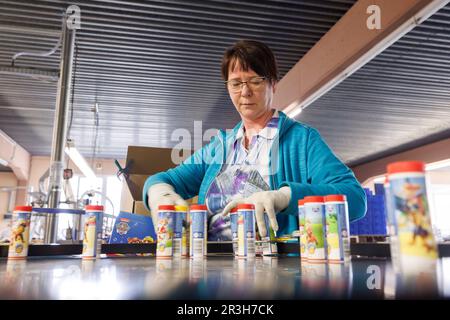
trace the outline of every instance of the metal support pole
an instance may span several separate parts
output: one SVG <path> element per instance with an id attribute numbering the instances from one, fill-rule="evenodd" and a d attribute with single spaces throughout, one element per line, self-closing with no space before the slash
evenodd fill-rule
<path id="1" fill-rule="evenodd" d="M 48 208 L 56 208 L 59 206 L 62 183 L 63 165 L 65 156 L 64 152 L 66 141 L 70 95 L 71 89 L 72 69 L 75 41 L 75 29 L 69 29 L 66 22 L 66 17 L 63 21 L 63 35 L 60 68 L 60 78 L 58 84 L 58 93 L 56 103 L 53 132 L 51 160 L 50 173 L 49 196 Z M 53 214 L 48 214 L 46 221 L 46 226 L 44 243 L 55 243 L 57 239 L 57 217 Z"/>

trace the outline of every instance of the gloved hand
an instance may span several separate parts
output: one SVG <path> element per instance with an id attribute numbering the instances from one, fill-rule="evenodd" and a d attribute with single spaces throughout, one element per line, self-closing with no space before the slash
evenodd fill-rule
<path id="1" fill-rule="evenodd" d="M 158 183 L 150 187 L 148 191 L 148 204 L 151 210 L 152 219 L 156 234 L 157 233 L 158 223 L 158 207 L 161 205 L 179 205 L 188 206 L 187 202 L 179 195 L 175 192 L 173 186 L 169 184 L 165 183 Z"/>
<path id="2" fill-rule="evenodd" d="M 278 231 L 278 225 L 276 217 L 276 212 L 279 212 L 287 208 L 291 198 L 291 191 L 290 187 L 286 186 L 279 189 L 280 190 L 257 192 L 248 197 L 234 200 L 227 204 L 223 211 L 223 215 L 229 214 L 230 210 L 239 204 L 246 203 L 253 204 L 255 207 L 255 214 L 256 220 L 261 237 L 265 237 L 267 233 L 264 220 L 264 211 L 267 213 L 270 224 L 274 231 Z"/>

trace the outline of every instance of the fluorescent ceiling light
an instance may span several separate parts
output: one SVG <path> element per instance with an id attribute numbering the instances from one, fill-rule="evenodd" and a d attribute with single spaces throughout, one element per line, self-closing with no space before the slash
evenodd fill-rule
<path id="1" fill-rule="evenodd" d="M 428 171 L 435 170 L 447 167 L 449 167 L 449 172 L 450 170 L 450 159 L 446 159 L 446 160 L 439 161 L 427 164 L 426 165 L 425 167 L 427 172 Z"/>
<path id="2" fill-rule="evenodd" d="M 8 162 L 5 160 L 1 158 L 0 159 L 0 164 L 4 166 L 8 166 Z"/>
<path id="3" fill-rule="evenodd" d="M 66 153 L 74 163 L 86 177 L 91 178 L 96 178 L 96 176 L 94 172 L 90 166 L 88 164 L 84 158 L 75 147 L 65 147 L 65 151 Z"/>
<path id="4" fill-rule="evenodd" d="M 386 177 L 385 179 L 385 175 L 379 175 L 381 176 L 377 176 L 373 178 L 373 182 L 377 184 L 384 184 Z"/>

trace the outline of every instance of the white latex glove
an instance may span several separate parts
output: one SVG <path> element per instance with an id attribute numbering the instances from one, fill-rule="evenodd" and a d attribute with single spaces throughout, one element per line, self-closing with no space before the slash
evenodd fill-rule
<path id="1" fill-rule="evenodd" d="M 179 195 L 175 192 L 173 186 L 169 184 L 165 183 L 159 183 L 150 187 L 148 191 L 148 204 L 151 210 L 152 219 L 156 234 L 157 233 L 158 223 L 158 207 L 161 205 L 179 205 L 188 206 L 187 202 Z"/>
<path id="2" fill-rule="evenodd" d="M 255 207 L 255 214 L 256 220 L 261 237 L 265 237 L 267 233 L 264 220 L 264 212 L 266 212 L 268 216 L 270 224 L 274 231 L 278 231 L 278 225 L 276 217 L 276 212 L 279 212 L 287 208 L 291 198 L 291 191 L 290 187 L 286 186 L 274 191 L 269 191 L 257 192 L 251 195 L 250 197 L 233 200 L 227 204 L 223 211 L 222 215 L 227 215 L 231 210 L 239 204 L 246 203 L 253 204 Z"/>

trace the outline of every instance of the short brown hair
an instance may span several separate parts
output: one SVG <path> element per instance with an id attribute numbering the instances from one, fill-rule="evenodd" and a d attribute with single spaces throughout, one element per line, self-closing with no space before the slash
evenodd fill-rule
<path id="1" fill-rule="evenodd" d="M 268 46 L 260 42 L 252 40 L 240 40 L 234 44 L 231 48 L 227 49 L 223 57 L 222 62 L 221 71 L 223 79 L 227 82 L 230 65 L 233 70 L 238 62 L 244 71 L 251 69 L 261 76 L 267 77 L 273 85 L 278 79 L 278 73 L 276 60 L 274 54 Z"/>

